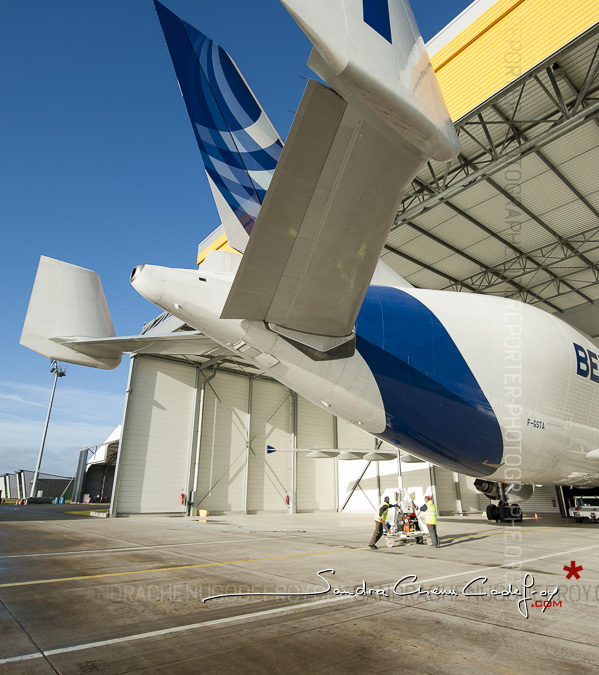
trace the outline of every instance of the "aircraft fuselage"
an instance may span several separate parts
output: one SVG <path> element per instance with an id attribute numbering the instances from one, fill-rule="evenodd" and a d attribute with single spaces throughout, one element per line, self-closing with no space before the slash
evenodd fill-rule
<path id="1" fill-rule="evenodd" d="M 315 362 L 259 321 L 219 319 L 235 270 L 220 268 L 213 257 L 213 264 L 203 265 L 200 271 L 143 266 L 131 281 L 143 296 L 266 372 L 313 403 L 420 458 L 472 476 L 514 483 L 599 484 L 599 461 L 585 457 L 599 446 L 599 377 L 595 347 L 586 337 L 554 316 L 519 301 L 485 295 L 371 285 L 356 322 L 356 353 L 350 358 Z"/>

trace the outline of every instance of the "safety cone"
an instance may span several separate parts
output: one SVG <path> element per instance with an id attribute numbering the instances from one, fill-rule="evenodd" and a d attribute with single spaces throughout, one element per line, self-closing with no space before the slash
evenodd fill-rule
<path id="1" fill-rule="evenodd" d="M 535 520 L 538 520 L 538 515 L 535 511 Z"/>

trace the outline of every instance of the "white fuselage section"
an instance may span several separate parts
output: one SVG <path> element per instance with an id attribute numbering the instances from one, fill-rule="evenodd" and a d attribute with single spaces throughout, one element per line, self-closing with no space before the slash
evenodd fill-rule
<path id="1" fill-rule="evenodd" d="M 459 368 L 455 369 L 456 382 L 435 383 L 436 353 L 431 355 L 426 367 L 419 366 L 417 381 L 410 374 L 410 392 L 421 383 L 434 383 L 434 398 L 425 398 L 416 415 L 424 426 L 433 426 L 443 415 L 444 398 L 439 392 L 446 392 L 450 403 L 479 416 L 480 399 L 489 403 L 481 414 L 490 425 L 493 415 L 503 452 L 498 461 L 484 460 L 486 449 L 481 441 L 479 469 L 467 468 L 463 471 L 489 480 L 521 483 L 599 484 L 599 461 L 586 456 L 599 447 L 599 375 L 594 345 L 570 326 L 543 311 L 517 301 L 492 296 L 408 288 L 400 288 L 395 292 L 409 295 L 428 318 L 433 317 L 443 328 L 445 339 L 453 342 L 458 359 L 463 358 L 471 379 L 481 392 L 475 403 L 460 395 Z M 381 377 L 358 349 L 352 357 L 328 361 L 314 361 L 258 321 L 219 319 L 240 258 L 234 254 L 211 253 L 199 270 L 181 270 L 147 265 L 136 268 L 131 283 L 144 297 L 239 355 L 313 403 L 418 456 L 455 469 L 460 450 L 443 450 L 436 441 L 423 441 L 417 430 L 405 435 L 400 411 L 392 409 L 399 404 L 384 397 Z M 392 363 L 413 374 L 416 368 L 408 352 L 400 363 L 396 354 Z M 464 445 L 476 443 L 476 430 L 463 429 Z M 376 351 L 384 357 L 389 349 L 389 336 Z M 399 378 L 393 383 L 399 393 L 406 384 Z M 383 377 L 393 377 L 393 368 L 388 368 Z M 402 327 L 409 334 L 410 324 Z M 410 418 L 405 427 L 413 426 Z"/>

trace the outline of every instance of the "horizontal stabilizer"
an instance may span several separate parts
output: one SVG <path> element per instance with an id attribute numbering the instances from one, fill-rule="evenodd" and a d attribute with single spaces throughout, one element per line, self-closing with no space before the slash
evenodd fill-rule
<path id="1" fill-rule="evenodd" d="M 51 359 L 82 365 L 108 369 L 118 366 L 124 353 L 162 355 L 224 356 L 231 353 L 198 331 L 186 331 L 163 334 L 151 334 L 128 336 L 116 336 L 99 277 L 96 272 L 43 256 L 41 256 L 21 338 L 21 344 Z"/>
<path id="2" fill-rule="evenodd" d="M 452 159 L 459 152 L 459 144 L 431 63 L 408 0 L 285 0 L 281 1 L 315 47 L 307 64 L 350 104 L 366 107 L 382 123 L 395 132 L 424 154 L 440 161 Z"/>
<path id="3" fill-rule="evenodd" d="M 118 358 L 122 353 L 160 355 L 178 355 L 211 356 L 227 355 L 231 353 L 226 350 L 206 336 L 196 331 L 187 331 L 163 335 L 143 335 L 103 338 L 53 338 L 51 341 L 74 350 L 82 354 L 94 355 L 103 358 Z"/>
<path id="4" fill-rule="evenodd" d="M 328 88 L 314 81 L 309 81 L 291 130 L 223 311 L 222 318 L 260 320 L 303 333 L 338 337 L 350 335 L 401 198 L 402 187 L 411 179 L 424 158 L 392 134 L 382 132 L 361 113 Z"/>
<path id="5" fill-rule="evenodd" d="M 352 460 L 387 461 L 397 458 L 397 451 L 380 449 L 376 450 L 368 449 L 335 449 L 321 448 L 317 449 L 307 448 L 275 448 L 272 446 L 267 446 L 266 451 L 269 454 L 276 451 L 305 453 L 306 457 L 315 459 L 336 458 L 347 461 Z"/>
<path id="6" fill-rule="evenodd" d="M 53 338 L 62 337 L 113 338 L 115 333 L 100 279 L 96 272 L 44 256 L 41 256 L 20 341 L 21 344 L 51 359 L 104 369 L 112 369 L 119 365 L 122 356 L 102 356 L 92 351 L 85 354 L 73 349 L 68 345 L 55 342 Z"/>

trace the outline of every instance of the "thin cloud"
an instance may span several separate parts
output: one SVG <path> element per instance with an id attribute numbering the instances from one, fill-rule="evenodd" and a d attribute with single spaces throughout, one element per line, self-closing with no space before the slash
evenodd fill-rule
<path id="1" fill-rule="evenodd" d="M 17 395 L 11 394 L 6 394 L 0 393 L 0 399 L 8 400 L 13 401 L 27 405 L 34 406 L 43 407 L 45 406 L 41 403 L 34 401 L 27 400 Z"/>
<path id="2" fill-rule="evenodd" d="M 62 386 L 55 398 L 46 441 L 42 469 L 47 472 L 70 476 L 77 461 L 78 452 L 84 448 L 101 444 L 121 421 L 124 401 L 123 395 Z M 48 402 L 48 387 L 1 380 L 0 385 L 0 474 L 18 468 L 33 468 L 37 458 Z"/>

